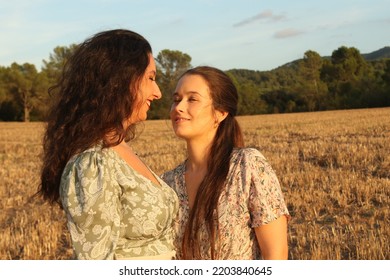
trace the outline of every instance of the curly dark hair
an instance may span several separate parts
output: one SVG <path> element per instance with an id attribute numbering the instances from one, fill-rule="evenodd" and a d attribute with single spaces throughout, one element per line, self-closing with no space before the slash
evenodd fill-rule
<path id="1" fill-rule="evenodd" d="M 67 162 L 73 156 L 101 142 L 105 148 L 116 145 L 123 140 L 130 141 L 135 135 L 135 126 L 124 127 L 123 122 L 129 118 L 133 112 L 137 89 L 149 63 L 149 56 L 153 53 L 150 44 L 144 37 L 132 31 L 121 29 L 115 29 L 102 32 L 96 34 L 77 46 L 73 54 L 66 63 L 61 76 L 57 84 L 49 89 L 53 102 L 48 114 L 46 131 L 43 140 L 43 162 L 40 185 L 37 193 L 52 203 L 59 202 L 59 188 L 62 172 Z M 111 136 L 107 140 L 107 135 Z"/>

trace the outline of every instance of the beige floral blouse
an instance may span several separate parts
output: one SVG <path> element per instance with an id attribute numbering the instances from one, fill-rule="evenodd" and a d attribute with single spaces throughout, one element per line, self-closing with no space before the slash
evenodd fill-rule
<path id="1" fill-rule="evenodd" d="M 227 178 L 226 187 L 220 197 L 218 205 L 219 236 L 218 237 L 218 259 L 240 260 L 261 259 L 261 253 L 255 235 L 254 228 L 269 223 L 283 215 L 289 215 L 279 183 L 274 171 L 263 155 L 257 150 L 253 148 L 244 148 L 240 149 L 234 149 L 230 163 L 230 169 Z M 167 172 L 162 175 L 163 180 L 177 192 L 179 199 L 179 217 L 175 224 L 175 228 L 177 236 L 175 243 L 177 247 L 178 254 L 177 258 L 181 259 L 181 252 L 180 247 L 185 227 L 189 217 L 189 209 L 188 198 L 185 185 L 185 161 L 172 170 Z M 209 247 L 209 240 L 206 229 L 201 230 L 201 240 L 204 245 L 201 249 L 202 254 L 210 258 Z"/>
<path id="2" fill-rule="evenodd" d="M 156 185 L 133 169 L 112 149 L 108 148 L 103 149 L 98 145 L 75 156 L 67 163 L 62 176 L 60 187 L 60 198 L 68 219 L 68 226 L 76 259 L 108 259 L 155 258 L 156 256 L 174 254 L 173 235 L 173 221 L 177 218 L 178 200 L 174 191 L 170 188 L 158 177 L 161 186 Z"/>

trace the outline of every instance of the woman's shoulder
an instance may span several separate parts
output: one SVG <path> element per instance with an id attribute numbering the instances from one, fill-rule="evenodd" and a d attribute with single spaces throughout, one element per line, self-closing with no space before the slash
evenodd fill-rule
<path id="1" fill-rule="evenodd" d="M 258 158 L 265 159 L 265 158 L 261 152 L 256 148 L 252 147 L 246 147 L 242 148 L 235 148 L 232 153 L 232 158 L 251 161 L 251 159 Z"/>
<path id="2" fill-rule="evenodd" d="M 181 163 L 172 169 L 163 173 L 161 176 L 162 179 L 167 182 L 167 181 L 170 182 L 175 179 L 174 178 L 182 176 L 185 172 L 185 162 L 183 162 Z"/>
<path id="3" fill-rule="evenodd" d="M 251 147 L 242 148 L 234 149 L 231 159 L 230 163 L 234 166 L 238 166 L 247 172 L 258 172 L 259 170 L 263 170 L 271 168 L 270 164 L 266 157 L 262 153 L 259 149 Z"/>
<path id="4" fill-rule="evenodd" d="M 102 165 L 102 163 L 106 162 L 111 159 L 112 159 L 112 155 L 110 155 L 110 148 L 104 148 L 100 145 L 95 145 L 77 154 L 70 158 L 70 159 L 66 165 L 65 170 L 67 170 L 75 168 L 84 170 L 85 168 L 92 169 L 97 168 Z"/>
<path id="5" fill-rule="evenodd" d="M 112 156 L 109 148 L 103 148 L 97 145 L 87 149 L 73 156 L 68 162 L 63 171 L 61 179 L 60 193 L 62 204 L 65 209 L 73 208 L 80 204 L 83 205 L 83 211 L 88 212 L 88 209 L 95 207 L 101 207 L 95 203 L 99 198 L 107 195 L 112 196 L 118 194 L 119 190 L 117 187 L 116 180 L 114 176 L 116 173 L 113 163 L 111 161 Z"/>

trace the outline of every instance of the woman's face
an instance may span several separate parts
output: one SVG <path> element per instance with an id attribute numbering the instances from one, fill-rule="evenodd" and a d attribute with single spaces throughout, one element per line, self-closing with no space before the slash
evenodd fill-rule
<path id="1" fill-rule="evenodd" d="M 217 129 L 216 125 L 219 112 L 214 110 L 209 88 L 204 78 L 199 75 L 187 74 L 180 79 L 173 95 L 173 103 L 171 107 L 170 116 L 175 133 L 179 137 L 188 140 L 204 137 L 208 139 L 213 139 Z"/>
<path id="2" fill-rule="evenodd" d="M 139 122 L 147 119 L 147 112 L 149 109 L 153 100 L 160 99 L 162 95 L 158 86 L 156 82 L 156 67 L 154 59 L 151 53 L 149 56 L 149 64 L 144 74 L 144 75 L 141 79 L 140 84 L 138 90 L 134 108 L 131 116 L 129 120 L 130 124 Z"/>

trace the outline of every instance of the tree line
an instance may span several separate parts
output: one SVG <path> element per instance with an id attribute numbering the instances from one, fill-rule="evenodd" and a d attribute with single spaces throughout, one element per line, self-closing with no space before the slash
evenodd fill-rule
<path id="1" fill-rule="evenodd" d="M 238 115 L 245 115 L 297 112 L 362 108 L 383 107 L 390 106 L 390 59 L 385 57 L 368 60 L 356 48 L 343 46 L 334 51 L 330 57 L 321 57 L 317 52 L 309 50 L 304 53 L 303 58 L 289 63 L 269 71 L 257 71 L 242 69 L 235 69 L 224 71 L 230 76 L 237 87 L 239 94 L 239 102 Z M 64 64 L 78 46 L 74 44 L 68 46 L 57 46 L 50 55 L 48 60 L 43 60 L 43 67 L 38 71 L 34 65 L 29 63 L 20 64 L 14 63 L 9 67 L 0 66 L 0 121 L 44 121 L 46 112 L 50 99 L 48 88 L 56 83 L 61 74 Z M 174 90 L 178 78 L 186 70 L 192 67 L 190 55 L 177 50 L 164 49 L 156 56 L 157 72 L 157 81 L 163 94 L 162 99 L 154 103 L 148 115 L 150 119 L 168 119 L 171 103 L 171 94 Z"/>
<path id="2" fill-rule="evenodd" d="M 306 51 L 302 59 L 289 63 L 271 71 L 266 72 L 242 70 L 229 70 L 228 73 L 234 78 L 239 89 L 241 100 L 240 114 L 283 113 L 362 108 L 383 107 L 390 106 L 390 48 L 384 48 L 385 52 L 380 59 L 370 60 L 365 59 L 356 48 L 343 46 L 332 52 L 331 57 L 321 57 L 317 52 L 310 50 Z"/>

